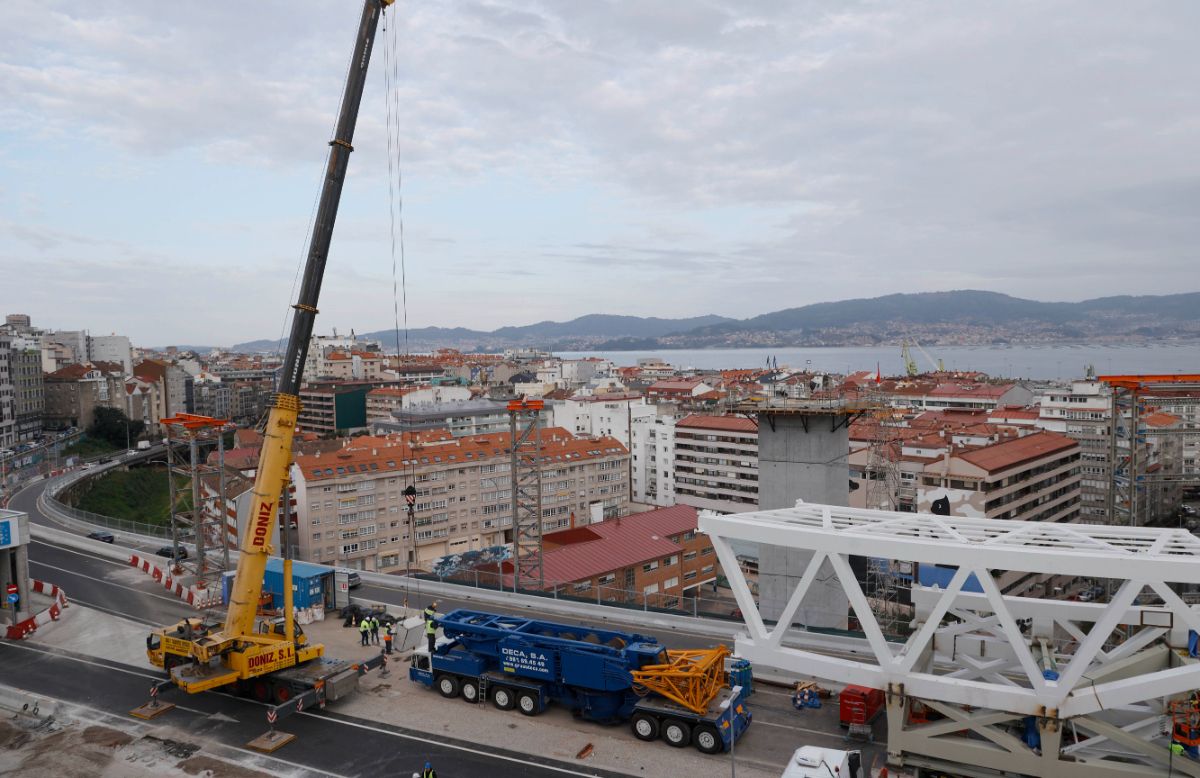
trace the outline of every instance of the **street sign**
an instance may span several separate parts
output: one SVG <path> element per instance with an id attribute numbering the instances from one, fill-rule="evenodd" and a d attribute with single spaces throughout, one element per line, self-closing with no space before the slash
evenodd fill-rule
<path id="1" fill-rule="evenodd" d="M 9 604 L 16 604 L 19 600 L 19 595 L 16 593 L 9 593 L 7 596 L 7 600 Z"/>
<path id="2" fill-rule="evenodd" d="M 19 535 L 15 518 L 0 519 L 0 548 L 6 548 L 17 545 L 19 542 L 18 534 Z"/>

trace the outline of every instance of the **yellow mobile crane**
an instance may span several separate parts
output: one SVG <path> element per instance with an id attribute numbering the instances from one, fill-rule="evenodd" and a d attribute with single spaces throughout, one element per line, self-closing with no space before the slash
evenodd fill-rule
<path id="1" fill-rule="evenodd" d="M 380 656 L 361 664 L 324 658 L 324 645 L 309 642 L 293 619 L 290 558 L 284 560 L 284 613 L 281 619 L 261 620 L 257 613 L 281 499 L 287 485 L 295 426 L 300 408 L 299 391 L 302 372 L 317 310 L 318 298 L 345 176 L 373 43 L 382 13 L 394 0 L 365 0 L 320 198 L 278 390 L 268 416 L 254 487 L 249 523 L 240 543 L 240 552 L 223 625 L 192 618 L 152 632 L 146 641 L 149 660 L 171 676 L 152 689 L 152 696 L 173 685 L 191 693 L 229 686 L 276 705 L 284 713 L 333 700 L 356 689 L 358 675 L 383 661 Z M 164 706 L 151 704 L 133 713 L 144 717 L 160 712 Z"/>

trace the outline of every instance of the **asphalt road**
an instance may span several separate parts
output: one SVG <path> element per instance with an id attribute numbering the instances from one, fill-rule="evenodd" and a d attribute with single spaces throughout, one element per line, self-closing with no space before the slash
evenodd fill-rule
<path id="1" fill-rule="evenodd" d="M 428 759 L 442 776 L 488 776 L 494 778 L 560 778 L 564 776 L 617 776 L 611 772 L 588 770 L 529 755 L 491 749 L 485 751 L 472 743 L 439 736 L 435 742 L 428 734 L 329 712 L 305 712 L 283 719 L 277 728 L 297 736 L 277 758 L 277 772 L 294 772 L 299 766 L 316 775 L 347 776 L 407 776 L 420 770 Z M 121 715 L 145 702 L 149 683 L 158 677 L 143 669 L 26 643 L 0 642 L 0 666 L 4 667 L 5 682 L 22 690 Z M 171 727 L 187 731 L 192 736 L 239 750 L 251 739 L 266 731 L 264 706 L 222 694 L 208 693 L 185 698 L 169 715 Z"/>
<path id="2" fill-rule="evenodd" d="M 280 753 L 282 758 L 337 775 L 410 775 L 403 770 L 420 768 L 428 754 L 443 776 L 474 776 L 606 775 L 601 772 L 582 772 L 573 764 L 555 764 L 527 754 L 482 754 L 468 741 L 450 741 L 439 735 L 434 745 L 428 734 L 362 721 L 331 711 L 289 717 L 286 730 L 303 736 Z M 128 575 L 129 566 L 37 540 L 29 548 L 32 575 L 61 584 L 72 601 L 152 626 L 169 624 L 197 612 L 168 594 L 154 580 Z M 4 681 L 33 692 L 55 696 L 121 715 L 145 701 L 147 681 L 157 677 L 149 668 L 121 665 L 44 647 L 39 650 L 29 644 L 0 645 Z M 186 698 L 188 728 L 237 748 L 264 729 L 263 710 L 256 703 L 214 693 Z M 756 729 L 835 748 L 840 742 L 835 712 L 796 714 L 784 690 L 764 688 L 753 696 Z M 459 607 L 531 615 L 529 611 L 421 593 L 419 581 L 414 581 L 411 592 L 364 585 L 353 591 L 354 597 L 419 609 L 435 598 L 442 613 Z M 36 500 L 45 485 L 37 483 L 16 496 L 12 508 L 28 512 L 32 522 L 59 527 L 38 512 Z M 657 633 L 664 645 L 675 649 L 712 647 L 711 637 L 683 632 Z M 241 728 L 219 718 L 209 719 L 218 713 L 244 723 Z M 345 749 L 329 749 L 333 742 L 348 744 Z M 323 749 L 310 745 L 315 742 L 327 744 Z"/>

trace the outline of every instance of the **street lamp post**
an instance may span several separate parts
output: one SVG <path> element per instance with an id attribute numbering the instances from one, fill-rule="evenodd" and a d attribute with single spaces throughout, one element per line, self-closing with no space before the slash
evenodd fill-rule
<path id="1" fill-rule="evenodd" d="M 736 730 L 736 714 L 731 712 L 729 721 L 730 733 L 731 778 L 736 778 L 735 744 L 737 735 Z M 726 710 L 736 703 L 740 696 L 742 691 L 742 686 L 738 685 L 733 687 L 729 696 L 719 706 L 722 711 Z"/>

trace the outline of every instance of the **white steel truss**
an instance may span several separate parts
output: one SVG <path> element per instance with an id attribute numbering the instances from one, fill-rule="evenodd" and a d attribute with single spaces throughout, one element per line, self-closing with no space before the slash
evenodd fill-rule
<path id="1" fill-rule="evenodd" d="M 1170 754 L 1160 736 L 1167 702 L 1200 688 L 1200 664 L 1185 651 L 1189 630 L 1200 631 L 1200 614 L 1181 600 L 1171 585 L 1200 584 L 1200 540 L 1184 530 L 962 518 L 798 503 L 795 508 L 720 516 L 702 512 L 698 527 L 709 534 L 749 630 L 735 642 L 737 653 L 753 662 L 835 682 L 858 684 L 888 690 L 890 753 L 898 758 L 907 752 L 1036 775 L 1152 775 L 1147 766 L 1166 766 Z M 905 642 L 887 640 L 849 563 L 855 556 L 901 560 L 956 569 L 944 589 L 913 586 L 916 619 Z M 824 561 L 832 567 L 862 628 L 869 651 L 833 655 L 807 650 L 786 635 Z M 730 544 L 732 540 L 812 550 L 813 558 L 801 574 L 777 624 L 764 623 Z M 1010 572 L 1114 580 L 1116 592 L 1106 604 L 1004 596 L 994 576 Z M 1011 732 L 1025 716 L 1035 716 L 1044 747 L 1036 753 Z M 910 726 L 907 705 L 916 698 L 942 720 Z M 1120 753 L 1099 772 L 1094 751 L 1103 745 Z M 1174 761 L 1175 774 L 1200 776 L 1200 763 Z M 1083 739 L 1064 739 L 1061 723 L 1067 720 Z M 1159 601 L 1153 605 L 1138 604 L 1148 597 Z"/>

